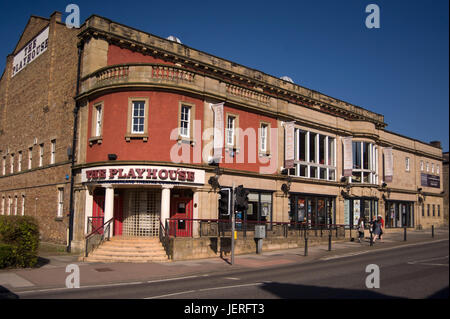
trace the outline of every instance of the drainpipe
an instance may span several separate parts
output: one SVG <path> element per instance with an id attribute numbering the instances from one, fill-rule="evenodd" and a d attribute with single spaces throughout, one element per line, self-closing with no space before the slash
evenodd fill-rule
<path id="1" fill-rule="evenodd" d="M 72 144 L 71 174 L 70 191 L 70 197 L 69 220 L 68 239 L 67 252 L 71 252 L 71 243 L 73 239 L 74 208 L 74 172 L 76 148 L 77 137 L 78 131 L 78 117 L 80 104 L 77 99 L 75 102 L 74 115 L 73 139 Z M 78 46 L 78 63 L 77 70 L 76 91 L 75 100 L 79 94 L 80 79 L 81 69 L 81 61 L 84 44 L 84 42 L 82 39 Z"/>

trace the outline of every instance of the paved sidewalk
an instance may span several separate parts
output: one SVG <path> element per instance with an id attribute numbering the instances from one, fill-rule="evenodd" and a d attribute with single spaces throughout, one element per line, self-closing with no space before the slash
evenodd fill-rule
<path id="1" fill-rule="evenodd" d="M 332 251 L 328 251 L 328 244 L 315 245 L 308 248 L 308 256 L 304 256 L 304 248 L 300 248 L 265 252 L 259 255 L 255 254 L 236 255 L 234 265 L 230 265 L 230 259 L 212 258 L 195 260 L 167 262 L 162 263 L 156 262 L 136 264 L 130 263 L 98 263 L 80 262 L 77 255 L 68 255 L 46 256 L 49 262 L 39 268 L 27 269 L 16 269 L 0 270 L 0 298 L 11 292 L 16 293 L 25 291 L 60 288 L 65 288 L 66 277 L 70 274 L 66 272 L 66 265 L 75 264 L 79 266 L 81 286 L 109 285 L 158 280 L 202 274 L 226 273 L 232 270 L 272 267 L 280 265 L 287 265 L 295 263 L 308 263 L 313 261 L 333 259 L 385 249 L 392 249 L 406 245 L 415 245 L 425 242 L 448 240 L 449 231 L 447 227 L 435 229 L 435 237 L 432 238 L 430 230 L 408 230 L 406 242 L 403 237 L 403 231 L 392 232 L 385 234 L 384 242 L 376 242 L 372 247 L 367 237 L 363 243 L 348 240 L 332 243 Z"/>

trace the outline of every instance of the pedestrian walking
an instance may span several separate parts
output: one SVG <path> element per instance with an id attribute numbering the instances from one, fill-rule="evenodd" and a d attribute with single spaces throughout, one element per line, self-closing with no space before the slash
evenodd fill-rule
<path id="1" fill-rule="evenodd" d="M 373 243 L 375 243 L 377 238 L 379 239 L 380 238 L 381 228 L 381 222 L 379 222 L 377 218 L 374 215 L 372 223 L 373 235 L 374 235 L 373 239 Z"/>
<path id="2" fill-rule="evenodd" d="M 379 223 L 380 227 L 380 232 L 379 236 L 380 242 L 383 242 L 382 237 L 384 233 L 384 221 L 381 215 L 379 215 L 378 218 L 377 222 Z"/>
<path id="3" fill-rule="evenodd" d="M 364 220 L 360 217 L 358 220 L 357 229 L 359 234 L 358 237 L 358 242 L 361 243 L 361 239 L 364 239 Z"/>

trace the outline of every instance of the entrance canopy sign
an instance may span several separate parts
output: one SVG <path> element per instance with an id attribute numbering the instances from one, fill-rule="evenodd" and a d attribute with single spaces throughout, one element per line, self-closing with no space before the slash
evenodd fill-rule
<path id="1" fill-rule="evenodd" d="M 99 167 L 82 169 L 82 183 L 88 182 L 131 183 L 152 183 L 165 182 L 191 184 L 204 184 L 205 180 L 205 174 L 204 170 L 171 167 L 151 166 L 103 166 Z"/>

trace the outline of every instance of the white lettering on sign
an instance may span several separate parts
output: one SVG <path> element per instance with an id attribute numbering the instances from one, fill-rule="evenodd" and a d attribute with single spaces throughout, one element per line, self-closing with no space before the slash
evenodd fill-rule
<path id="1" fill-rule="evenodd" d="M 145 183 L 152 182 L 170 182 L 185 183 L 204 184 L 205 174 L 203 170 L 177 168 L 175 167 L 138 166 L 111 166 L 107 167 L 98 167 L 82 170 L 82 182 L 97 182 L 101 181 L 116 182 L 126 181 L 131 182 L 140 182 Z"/>
<path id="2" fill-rule="evenodd" d="M 22 70 L 29 64 L 47 50 L 48 46 L 49 27 L 45 28 L 38 36 L 33 39 L 20 51 L 14 56 L 12 70 L 12 77 Z"/>

